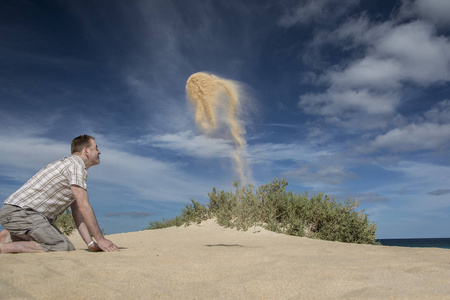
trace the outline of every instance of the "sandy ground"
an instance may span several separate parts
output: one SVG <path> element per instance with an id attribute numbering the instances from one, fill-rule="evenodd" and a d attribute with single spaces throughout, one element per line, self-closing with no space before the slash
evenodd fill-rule
<path id="1" fill-rule="evenodd" d="M 212 219 L 199 226 L 184 227 L 111 235 L 107 237 L 121 247 L 121 251 L 116 253 L 90 253 L 78 234 L 70 237 L 78 250 L 71 252 L 61 252 L 34 254 L 0 254 L 0 299 L 205 299 L 417 299 L 450 299 L 450 250 L 442 249 L 407 248 L 349 244 L 293 237 L 253 228 L 245 232 L 220 227 Z"/>

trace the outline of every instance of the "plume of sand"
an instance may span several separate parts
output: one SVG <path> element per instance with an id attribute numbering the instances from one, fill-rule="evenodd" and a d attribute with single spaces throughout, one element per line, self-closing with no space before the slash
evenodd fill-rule
<path id="1" fill-rule="evenodd" d="M 200 130 L 209 135 L 211 135 L 216 131 L 218 127 L 225 124 L 217 124 L 219 120 L 226 119 L 228 128 L 235 146 L 235 150 L 232 156 L 236 168 L 235 169 L 242 183 L 246 183 L 250 172 L 243 162 L 242 155 L 246 147 L 246 142 L 243 136 L 245 132 L 237 117 L 237 112 L 240 104 L 239 87 L 232 81 L 215 76 L 215 75 L 200 72 L 192 74 L 188 79 L 186 86 L 186 92 L 189 99 L 195 110 L 195 121 Z M 227 107 L 226 115 L 219 118 L 217 114 L 223 112 L 218 107 Z"/>

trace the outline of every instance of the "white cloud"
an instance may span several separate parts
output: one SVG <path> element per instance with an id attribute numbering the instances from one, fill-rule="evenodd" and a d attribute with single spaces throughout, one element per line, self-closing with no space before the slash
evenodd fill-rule
<path id="1" fill-rule="evenodd" d="M 411 152 L 423 150 L 435 150 L 444 148 L 450 146 L 450 124 L 441 125 L 430 123 L 424 123 L 422 124 L 411 124 L 403 128 L 397 128 L 392 130 L 385 134 L 377 136 L 367 147 L 358 149 L 361 151 L 368 152 L 386 150 L 394 152 Z"/>
<path id="2" fill-rule="evenodd" d="M 304 163 L 297 169 L 286 171 L 282 175 L 287 178 L 292 178 L 301 182 L 312 183 L 316 183 L 321 182 L 330 185 L 337 185 L 343 183 L 347 179 L 355 176 L 352 172 L 347 171 L 341 158 L 332 155 L 330 156 L 321 156 L 317 157 L 317 161 L 313 163 Z"/>
<path id="3" fill-rule="evenodd" d="M 295 10 L 285 15 L 280 19 L 280 25 L 290 26 L 299 23 L 306 24 L 312 21 L 316 18 L 321 16 L 325 14 L 324 11 L 326 4 L 330 1 L 324 0 L 318 0 L 314 1 L 305 1 L 294 9 Z"/>
<path id="4" fill-rule="evenodd" d="M 450 19 L 448 13 L 450 10 L 450 2 L 446 0 L 418 0 L 414 1 L 408 0 L 404 0 L 403 3 L 400 14 L 404 17 L 418 16 L 438 26 L 446 27 L 450 25 Z"/>
<path id="5" fill-rule="evenodd" d="M 376 55 L 380 57 L 386 57 L 394 59 L 400 64 L 403 71 L 397 80 L 411 81 L 420 85 L 426 85 L 450 80 L 450 43 L 449 39 L 442 36 L 437 36 L 432 26 L 422 21 L 416 21 L 414 22 L 393 27 L 391 31 L 382 36 L 378 41 L 374 39 L 373 46 L 375 47 Z"/>
<path id="6" fill-rule="evenodd" d="M 330 71 L 326 76 L 333 86 L 340 88 L 348 89 L 375 88 L 379 90 L 390 90 L 398 88 L 400 84 L 399 80 L 402 75 L 402 65 L 397 61 L 393 59 L 381 59 L 369 56 L 357 61 L 356 61 L 343 71 Z"/>
<path id="7" fill-rule="evenodd" d="M 178 164 L 163 161 L 150 157 L 141 156 L 121 151 L 118 146 L 110 142 L 102 143 L 103 137 L 97 134 L 97 140 L 101 153 L 101 164 L 89 170 L 88 188 L 90 189 L 92 182 L 104 183 L 112 187 L 119 186 L 134 194 L 129 196 L 159 202 L 183 202 L 195 196 L 204 196 L 213 184 L 210 180 L 206 180 L 187 173 Z M 0 135 L 0 156 L 1 176 L 6 176 L 20 182 L 24 182 L 45 165 L 62 157 L 70 155 L 70 142 L 66 144 L 47 138 L 32 138 L 24 136 L 15 137 Z M 122 199 L 114 199 L 113 201 L 122 201 Z"/>
<path id="8" fill-rule="evenodd" d="M 390 171 L 396 172 L 402 175 L 406 180 L 405 182 L 411 187 L 422 190 L 424 194 L 431 190 L 437 190 L 444 186 L 449 186 L 450 174 L 450 166 L 441 165 L 437 165 L 430 163 L 415 162 L 413 161 L 403 160 L 394 165 L 384 165 L 382 167 Z"/>
<path id="9" fill-rule="evenodd" d="M 204 135 L 195 135 L 190 130 L 171 134 L 149 135 L 137 141 L 137 143 L 172 151 L 178 156 L 184 158 L 190 157 L 195 158 L 197 163 L 206 164 L 213 163 L 215 166 L 222 165 L 227 169 L 231 170 L 230 164 L 242 182 L 253 182 L 251 169 L 249 166 L 249 156 L 247 152 L 247 147 L 236 147 L 233 141 L 215 137 L 211 137 Z"/>
<path id="10" fill-rule="evenodd" d="M 181 155 L 189 156 L 199 158 L 206 158 L 210 159 L 217 158 L 229 158 L 233 155 L 234 147 L 230 141 L 218 138 L 211 138 L 205 135 L 195 135 L 191 130 L 169 134 L 153 135 L 149 135 L 140 139 L 137 142 L 141 144 L 152 144 L 150 146 L 162 148 L 177 152 Z"/>
<path id="11" fill-rule="evenodd" d="M 186 97 L 184 93 L 184 89 L 177 89 L 165 86 L 163 79 L 155 75 L 156 79 L 141 78 L 135 74 L 126 76 L 125 81 L 129 85 L 130 89 L 135 95 L 139 102 L 140 110 L 148 114 L 148 126 L 153 129 L 157 129 L 167 131 L 176 131 L 193 125 L 193 117 Z M 184 87 L 185 81 L 188 79 L 178 75 L 178 77 L 172 77 L 172 80 L 180 86 Z"/>
<path id="12" fill-rule="evenodd" d="M 368 114 L 391 114 L 394 112 L 399 100 L 397 96 L 393 93 L 381 93 L 377 94 L 365 89 L 361 90 L 352 90 L 348 89 L 344 90 L 334 89 L 329 89 L 326 93 L 320 94 L 306 94 L 301 96 L 300 99 L 299 106 L 306 112 L 310 114 L 315 114 L 325 116 L 331 116 L 336 115 L 341 117 L 345 113 L 364 112 Z"/>
<path id="13" fill-rule="evenodd" d="M 382 196 L 381 196 L 377 193 L 359 193 L 361 194 L 357 194 L 353 197 L 355 198 L 361 203 L 375 203 L 384 202 L 388 201 L 388 199 Z"/>
<path id="14" fill-rule="evenodd" d="M 66 156 L 70 156 L 70 144 L 65 144 L 46 138 L 21 137 L 0 135 L 0 164 L 2 166 L 3 171 L 7 168 L 9 169 L 7 176 L 12 177 L 17 180 L 28 180 L 29 172 L 33 172 L 37 171 L 45 165 L 59 158 Z M 14 166 L 14 168 L 9 168 L 9 166 Z"/>
<path id="15" fill-rule="evenodd" d="M 161 161 L 151 157 L 144 157 L 121 151 L 114 150 L 113 148 L 104 148 L 101 157 L 101 165 L 97 166 L 95 170 L 90 170 L 90 179 L 97 180 L 112 185 L 118 185 L 134 192 L 141 198 L 159 202 L 179 202 L 186 201 L 189 197 L 198 196 L 201 191 L 205 191 L 206 187 L 201 185 L 206 181 L 185 172 L 181 167 L 174 163 Z"/>
<path id="16" fill-rule="evenodd" d="M 441 150 L 445 151 L 450 145 L 450 100 L 444 100 L 436 104 L 421 116 L 413 117 L 417 122 L 392 129 L 385 133 L 377 136 L 365 146 L 358 147 L 357 151 L 363 153 L 370 153 L 380 151 L 388 151 L 393 153 L 412 152 L 426 150 L 437 151 Z"/>
<path id="17" fill-rule="evenodd" d="M 316 160 L 319 155 L 327 155 L 329 154 L 327 150 L 322 150 L 314 149 L 306 145 L 296 144 L 295 143 L 289 144 L 281 144 L 267 143 L 265 144 L 258 144 L 250 146 L 248 150 L 253 164 L 266 164 L 268 163 L 285 161 L 300 162 Z"/>
<path id="18" fill-rule="evenodd" d="M 343 166 L 327 166 L 323 168 L 313 169 L 303 166 L 295 170 L 287 171 L 283 173 L 283 177 L 294 179 L 299 181 L 303 183 L 308 183 L 308 184 L 321 182 L 326 184 L 333 185 L 337 185 L 343 183 L 343 181 L 349 177 Z"/>
<path id="19" fill-rule="evenodd" d="M 316 52 L 320 52 L 321 47 L 326 47 L 330 44 L 337 45 L 344 50 L 356 50 L 359 55 L 350 60 L 345 60 L 331 69 L 326 70 L 317 82 L 329 86 L 324 93 L 306 94 L 300 96 L 299 105 L 307 114 L 326 116 L 328 121 L 336 123 L 335 117 L 340 120 L 341 125 L 346 124 L 341 120 L 357 118 L 360 113 L 371 115 L 377 114 L 381 116 L 395 113 L 400 103 L 402 89 L 406 83 L 422 86 L 445 83 L 450 81 L 450 40 L 444 36 L 438 36 L 433 26 L 429 23 L 419 20 L 406 23 L 396 23 L 391 20 L 381 23 L 371 23 L 368 17 L 364 16 L 345 23 L 333 32 L 323 32 L 314 39 L 311 46 Z"/>
<path id="20" fill-rule="evenodd" d="M 342 158 L 334 154 L 336 150 L 331 147 L 325 148 L 318 148 L 308 143 L 290 143 L 292 144 L 282 143 L 278 144 L 272 143 L 263 143 L 257 144 L 249 145 L 248 149 L 249 157 L 254 173 L 263 178 L 266 171 L 270 174 L 270 180 L 274 176 L 280 176 L 292 180 L 297 183 L 306 183 L 318 188 L 323 186 L 323 184 L 330 185 L 335 185 L 341 183 L 346 179 L 355 176 L 346 169 Z"/>
<path id="21" fill-rule="evenodd" d="M 431 109 L 424 114 L 426 120 L 427 120 L 432 123 L 444 124 L 446 123 L 450 124 L 450 100 L 445 100 L 438 103 Z"/>
<path id="22" fill-rule="evenodd" d="M 425 18 L 434 22 L 441 25 L 450 25 L 450 20 L 449 16 L 450 8 L 450 2 L 446 0 L 416 0 L 415 4 L 418 14 Z"/>
<path id="23" fill-rule="evenodd" d="M 450 40 L 442 36 L 438 36 L 431 25 L 420 20 L 400 25 L 392 22 L 387 22 L 380 24 L 370 24 L 365 17 L 357 20 L 353 20 L 345 24 L 334 33 L 340 39 L 332 38 L 337 42 L 342 42 L 351 37 L 354 44 L 350 46 L 364 46 L 366 52 L 363 58 L 351 62 L 340 71 L 330 71 L 325 76 L 332 86 L 343 88 L 359 88 L 363 87 L 381 90 L 398 88 L 405 82 L 409 81 L 423 86 L 450 80 Z"/>
<path id="24" fill-rule="evenodd" d="M 343 179 L 347 178 L 351 175 L 343 169 L 343 165 L 337 165 L 332 159 L 326 158 L 333 154 L 326 149 L 322 150 L 312 148 L 308 145 L 303 145 L 295 143 L 289 144 L 280 144 L 268 143 L 266 144 L 258 144 L 248 145 L 247 149 L 242 153 L 244 162 L 246 162 L 254 168 L 267 168 L 271 169 L 270 173 L 273 174 L 280 171 L 282 176 L 303 180 L 304 178 L 308 178 L 308 182 L 324 182 L 328 184 L 339 184 Z M 135 142 L 154 147 L 159 147 L 168 150 L 173 151 L 179 155 L 192 157 L 202 159 L 230 159 L 235 152 L 233 145 L 229 141 L 221 139 L 213 138 L 203 135 L 196 136 L 192 131 L 185 131 L 173 134 L 149 135 Z M 292 164 L 303 166 L 298 170 L 293 170 Z M 308 166 L 303 177 L 302 173 L 302 168 Z"/>

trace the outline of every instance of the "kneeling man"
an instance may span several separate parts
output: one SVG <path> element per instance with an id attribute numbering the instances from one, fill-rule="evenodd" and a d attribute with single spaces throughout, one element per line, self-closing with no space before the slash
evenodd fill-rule
<path id="1" fill-rule="evenodd" d="M 0 224 L 6 229 L 0 232 L 0 253 L 23 253 L 55 251 L 70 251 L 75 249 L 70 240 L 54 225 L 54 221 L 70 206 L 75 223 L 81 236 L 91 251 L 118 251 L 118 247 L 112 242 L 104 237 L 99 227 L 93 210 L 90 204 L 86 188 L 87 169 L 100 163 L 98 148 L 94 137 L 87 135 L 82 135 L 73 140 L 71 146 L 71 156 L 59 160 L 49 164 L 39 171 L 18 190 L 6 199 L 0 211 Z"/>

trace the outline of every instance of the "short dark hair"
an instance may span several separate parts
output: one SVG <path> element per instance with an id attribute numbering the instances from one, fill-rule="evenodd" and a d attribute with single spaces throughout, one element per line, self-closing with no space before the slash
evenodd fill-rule
<path id="1" fill-rule="evenodd" d="M 96 139 L 92 136 L 88 135 L 84 134 L 86 135 L 81 135 L 73 139 L 72 143 L 71 144 L 71 154 L 78 153 L 76 152 L 80 152 L 86 147 L 90 147 L 91 143 L 91 139 L 94 140 Z"/>

